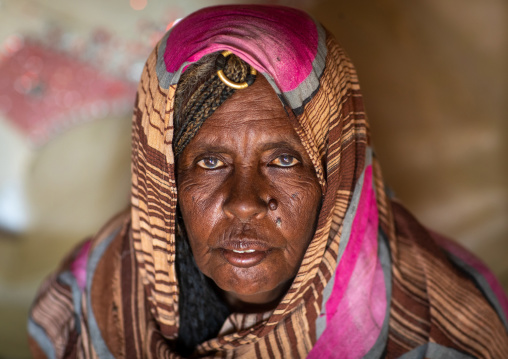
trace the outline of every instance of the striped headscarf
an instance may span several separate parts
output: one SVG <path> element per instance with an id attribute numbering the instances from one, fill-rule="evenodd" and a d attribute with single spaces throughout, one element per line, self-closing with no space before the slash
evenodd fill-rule
<path id="1" fill-rule="evenodd" d="M 60 271 L 44 285 L 32 310 L 29 327 L 33 352 L 56 353 L 60 358 L 66 350 L 75 350 L 85 357 L 124 358 L 148 358 L 178 357 L 175 347 L 179 329 L 179 285 L 175 262 L 175 223 L 177 200 L 173 138 L 174 99 L 180 77 L 189 65 L 212 53 L 228 50 L 252 66 L 267 79 L 287 110 L 290 121 L 313 162 L 323 195 L 316 231 L 290 288 L 274 311 L 257 314 L 230 314 L 218 336 L 199 345 L 194 353 L 195 357 L 298 358 L 375 358 L 404 356 L 408 358 L 480 357 L 491 358 L 508 357 L 507 315 L 508 302 L 500 286 L 481 263 L 458 246 L 423 227 L 405 210 L 386 196 L 379 165 L 370 147 L 368 126 L 356 73 L 350 61 L 329 32 L 302 11 L 283 7 L 249 5 L 206 8 L 187 17 L 170 30 L 159 43 L 147 61 L 139 86 L 133 118 L 132 189 L 131 211 L 114 219 L 91 241 L 76 250 Z M 51 303 L 60 303 L 59 310 L 51 309 Z M 56 327 L 68 328 L 64 336 Z"/>

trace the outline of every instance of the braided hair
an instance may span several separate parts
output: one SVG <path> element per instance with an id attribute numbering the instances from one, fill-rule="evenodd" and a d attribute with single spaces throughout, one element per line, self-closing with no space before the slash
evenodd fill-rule
<path id="1" fill-rule="evenodd" d="M 235 89 L 229 87 L 222 82 L 217 74 L 217 68 L 216 64 L 222 64 L 224 73 L 228 78 L 234 82 L 241 82 L 245 81 L 249 73 L 249 66 L 242 60 L 238 57 L 234 55 L 225 58 L 220 54 L 215 53 L 205 56 L 186 70 L 179 81 L 175 97 L 175 115 L 174 125 L 175 129 L 173 142 L 175 157 L 177 157 L 194 136 L 206 119 L 211 116 L 218 107 L 235 92 Z"/>
<path id="2" fill-rule="evenodd" d="M 224 74 L 231 80 L 235 82 L 244 82 L 248 75 L 249 65 L 235 55 L 225 58 L 216 52 L 205 56 L 188 68 L 179 81 L 175 95 L 174 130 L 173 147 L 177 166 L 179 157 L 186 145 L 190 142 L 206 119 L 211 116 L 216 109 L 236 91 L 224 84 L 217 75 L 216 61 L 222 61 Z M 196 265 L 184 227 L 180 212 L 177 208 L 176 243 L 176 268 L 180 290 L 179 297 L 179 311 L 180 323 L 176 350 L 183 356 L 189 356 L 200 343 L 217 336 L 230 311 L 218 293 L 212 280 L 204 276 Z"/>

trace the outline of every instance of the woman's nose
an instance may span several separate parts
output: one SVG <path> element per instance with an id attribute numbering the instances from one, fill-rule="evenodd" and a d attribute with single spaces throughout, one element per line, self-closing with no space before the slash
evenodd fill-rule
<path id="1" fill-rule="evenodd" d="M 261 219 L 266 215 L 268 208 L 267 201 L 263 200 L 262 189 L 264 186 L 262 178 L 251 171 L 239 171 L 234 173 L 226 185 L 227 187 L 227 194 L 223 206 L 224 213 L 230 218 L 238 218 L 240 221 L 245 222 L 254 219 Z"/>

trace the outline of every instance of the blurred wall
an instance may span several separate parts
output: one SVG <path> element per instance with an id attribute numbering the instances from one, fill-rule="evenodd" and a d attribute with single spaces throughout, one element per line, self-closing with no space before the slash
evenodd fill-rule
<path id="1" fill-rule="evenodd" d="M 346 49 L 358 70 L 372 129 L 373 142 L 387 181 L 399 199 L 425 224 L 460 241 L 485 260 L 508 288 L 508 180 L 506 163 L 508 127 L 506 123 L 508 82 L 508 5 L 500 0 L 415 0 L 410 2 L 399 0 L 320 0 L 282 1 L 272 0 L 265 3 L 281 3 L 306 9 L 335 35 Z M 40 215 L 31 231 L 16 237 L 0 233 L 0 357 L 17 358 L 27 357 L 25 330 L 26 313 L 40 280 L 57 266 L 59 259 L 80 239 L 95 232 L 104 220 L 128 202 L 129 117 L 121 119 L 111 118 L 81 126 L 64 134 L 39 150 L 28 182 L 29 190 Z M 135 11 L 128 0 L 73 2 L 65 0 L 34 0 L 0 1 L 0 42 L 13 33 L 25 31 L 37 32 L 48 23 L 58 23 L 85 37 L 93 27 L 104 27 L 124 38 L 142 37 L 135 25 L 142 21 L 162 21 L 168 23 L 202 6 L 227 2 L 197 0 L 151 1 L 141 10 Z M 109 163 L 115 163 L 102 177 L 72 185 L 61 183 L 52 177 L 54 161 L 84 156 L 79 148 L 87 148 L 89 155 L 81 167 L 83 172 L 104 168 Z M 100 144 L 110 143 L 109 162 L 99 150 Z M 88 216 L 88 208 L 99 208 L 101 212 Z M 75 161 L 69 160 L 69 165 L 80 175 Z M 87 147 L 93 137 L 95 149 Z M 72 145 L 77 152 L 65 153 Z"/>

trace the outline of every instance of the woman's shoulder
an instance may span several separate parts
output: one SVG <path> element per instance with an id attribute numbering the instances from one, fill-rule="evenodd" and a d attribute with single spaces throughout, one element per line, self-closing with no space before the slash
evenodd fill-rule
<path id="1" fill-rule="evenodd" d="M 126 210 L 112 217 L 95 235 L 78 243 L 61 262 L 59 268 L 47 278 L 41 287 L 41 290 L 45 288 L 50 284 L 56 281 L 63 282 L 69 286 L 76 285 L 82 292 L 85 288 L 89 272 L 94 269 L 106 251 L 111 245 L 115 239 L 119 241 L 123 238 L 125 233 L 120 233 L 126 231 L 130 222 L 130 211 Z"/>
<path id="2" fill-rule="evenodd" d="M 508 300 L 504 291 L 496 278 L 483 262 L 457 243 L 428 229 L 418 222 L 404 207 L 397 203 L 392 204 L 396 234 L 390 244 L 392 262 L 392 297 L 391 330 L 395 332 L 400 325 L 407 326 L 406 319 L 402 320 L 400 314 L 411 312 L 419 328 L 418 335 L 423 342 L 430 341 L 479 357 L 504 357 L 508 352 Z M 392 333 L 402 341 L 406 338 L 410 339 L 407 332 L 402 332 Z M 474 344 L 479 342 L 483 343 L 477 348 Z"/>
<path id="3" fill-rule="evenodd" d="M 396 251 L 400 260 L 408 260 L 403 256 L 410 257 L 414 266 L 418 267 L 422 270 L 431 270 L 423 266 L 430 267 L 452 266 L 454 274 L 461 277 L 465 277 L 475 282 L 475 283 L 487 297 L 497 296 L 501 301 L 504 308 L 508 311 L 508 302 L 503 288 L 495 276 L 484 262 L 458 242 L 450 238 L 436 232 L 424 226 L 408 211 L 399 203 L 394 202 L 392 206 L 395 221 L 396 239 Z M 444 272 L 443 275 L 449 272 Z"/>
<path id="4" fill-rule="evenodd" d="M 45 279 L 39 289 L 29 314 L 28 327 L 30 348 L 34 357 L 50 357 L 63 358 L 68 357 L 83 339 L 82 321 L 86 314 L 84 310 L 100 290 L 95 290 L 96 284 L 93 279 L 99 268 L 101 273 L 101 286 L 111 286 L 117 273 L 118 264 L 125 236 L 128 230 L 130 221 L 130 212 L 126 210 L 109 220 L 96 235 L 81 242 L 63 259 L 59 268 Z"/>

